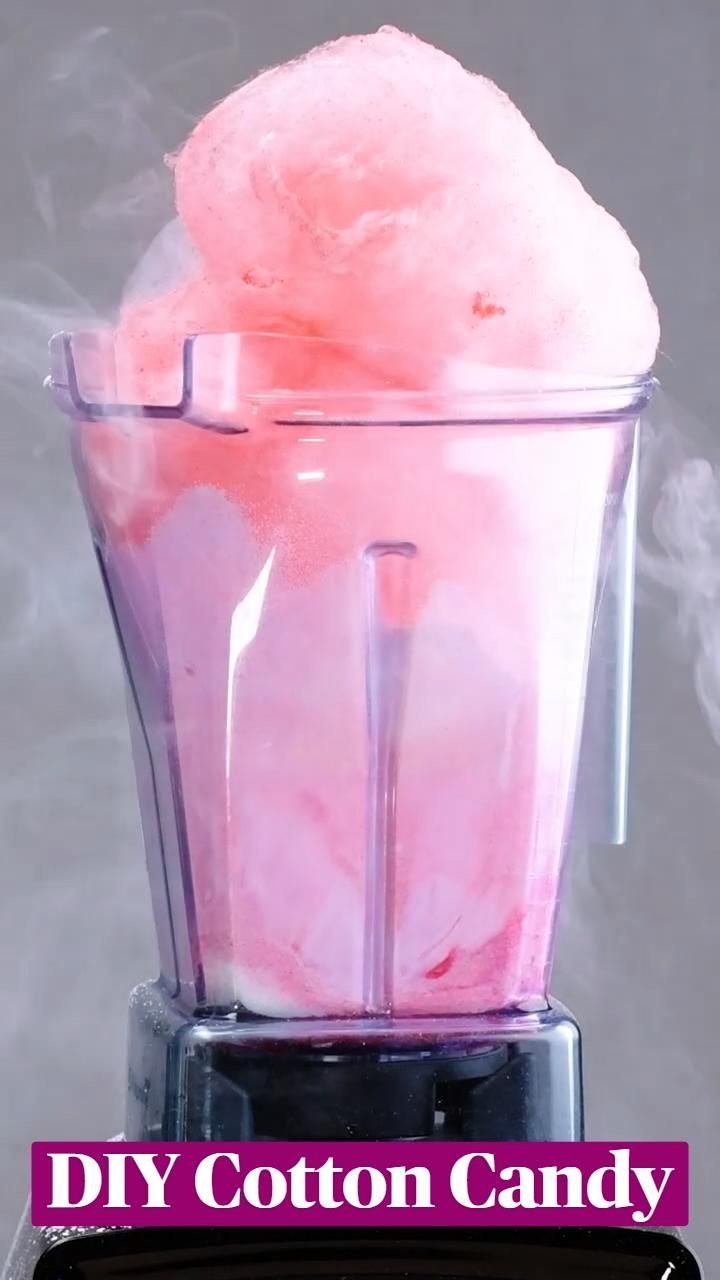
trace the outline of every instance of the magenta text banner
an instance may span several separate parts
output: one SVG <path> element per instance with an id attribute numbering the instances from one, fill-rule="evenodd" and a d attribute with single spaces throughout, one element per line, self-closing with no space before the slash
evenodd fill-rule
<path id="1" fill-rule="evenodd" d="M 688 1223 L 688 1147 L 684 1142 L 481 1144 L 417 1142 L 345 1143 L 145 1144 L 147 1143 L 34 1143 L 32 1150 L 32 1220 L 36 1226 L 338 1226 L 625 1225 L 682 1226 Z"/>

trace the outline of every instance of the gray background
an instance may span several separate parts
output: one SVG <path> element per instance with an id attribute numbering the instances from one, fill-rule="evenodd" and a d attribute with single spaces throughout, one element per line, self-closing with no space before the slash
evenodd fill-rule
<path id="1" fill-rule="evenodd" d="M 720 405 L 718 211 L 720 8 L 716 0 L 273 0 L 122 0 L 0 0 L 0 334 L 3 402 L 0 441 L 0 796 L 2 1006 L 0 1117 L 0 1247 L 4 1248 L 23 1201 L 30 1139 L 98 1138 L 117 1130 L 122 1118 L 126 999 L 131 985 L 154 972 L 156 964 L 117 658 L 66 458 L 63 430 L 38 389 L 46 331 L 67 317 L 108 305 L 147 238 L 166 216 L 166 196 L 152 169 L 202 110 L 257 68 L 299 53 L 317 41 L 390 21 L 413 29 L 499 81 L 523 109 L 549 146 L 622 221 L 638 245 L 663 318 L 662 382 L 685 408 L 676 421 L 699 440 L 691 410 L 707 425 L 703 448 L 713 453 Z M 554 989 L 579 1014 L 585 1033 L 590 1137 L 689 1140 L 694 1154 L 695 1189 L 691 1238 L 710 1263 L 715 1230 L 720 1106 L 718 889 L 719 754 L 693 693 L 693 653 L 672 626 L 673 600 L 652 592 L 639 611 L 635 700 L 633 832 L 628 848 L 577 856 L 570 879 Z"/>

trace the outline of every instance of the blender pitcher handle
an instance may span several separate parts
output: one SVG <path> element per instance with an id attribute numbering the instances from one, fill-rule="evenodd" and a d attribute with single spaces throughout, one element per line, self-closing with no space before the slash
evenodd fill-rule
<path id="1" fill-rule="evenodd" d="M 592 843 L 619 846 L 627 841 L 632 668 L 634 629 L 635 561 L 638 491 L 638 433 L 636 428 L 624 497 L 618 517 L 614 541 L 590 652 L 583 736 L 578 767 L 574 826 L 576 835 Z"/>

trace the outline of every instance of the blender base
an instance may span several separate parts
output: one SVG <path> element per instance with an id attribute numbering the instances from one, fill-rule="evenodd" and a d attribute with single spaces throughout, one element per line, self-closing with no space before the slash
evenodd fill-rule
<path id="1" fill-rule="evenodd" d="M 583 1139 L 580 1030 L 569 1012 L 555 1001 L 539 1012 L 510 1012 L 477 1016 L 351 1019 L 270 1019 L 241 1012 L 189 1014 L 156 982 L 137 987 L 130 1002 L 129 1081 L 125 1137 L 134 1141 L 356 1140 L 573 1141 Z"/>

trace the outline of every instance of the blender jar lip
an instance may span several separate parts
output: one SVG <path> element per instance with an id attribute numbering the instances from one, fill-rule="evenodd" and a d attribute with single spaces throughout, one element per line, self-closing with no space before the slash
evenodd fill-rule
<path id="1" fill-rule="evenodd" d="M 298 427 L 346 425 L 405 426 L 579 425 L 617 421 L 641 413 L 658 385 L 652 371 L 612 376 L 561 374 L 539 369 L 507 368 L 448 360 L 445 367 L 451 378 L 427 390 L 381 386 L 357 390 L 251 389 L 237 394 L 235 377 L 231 379 L 238 404 L 246 404 L 249 420 L 260 411 L 275 408 L 273 425 Z M 93 420 L 125 418 L 182 419 L 192 425 L 229 434 L 246 433 L 249 422 L 240 423 L 227 411 L 214 415 L 214 398 L 220 389 L 216 374 L 203 395 L 202 348 L 220 353 L 225 346 L 227 368 L 237 367 L 232 357 L 242 343 L 268 341 L 322 344 L 350 351 L 364 349 L 408 359 L 408 350 L 321 338 L 254 331 L 190 335 L 182 341 L 182 383 L 179 398 L 173 403 L 128 403 L 113 398 L 106 379 L 98 371 L 107 359 L 114 360 L 112 329 L 58 333 L 50 340 L 50 374 L 45 383 L 61 409 L 70 416 Z M 474 368 L 482 371 L 482 381 L 472 384 Z"/>

